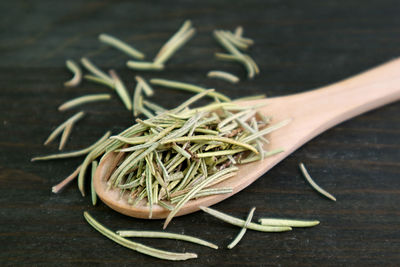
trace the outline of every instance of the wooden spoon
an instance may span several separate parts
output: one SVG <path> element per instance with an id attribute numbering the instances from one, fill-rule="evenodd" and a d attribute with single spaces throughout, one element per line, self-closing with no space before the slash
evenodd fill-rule
<path id="1" fill-rule="evenodd" d="M 210 206 L 227 198 L 245 188 L 301 146 L 322 132 L 348 119 L 365 112 L 400 99 L 400 59 L 396 59 L 346 80 L 315 90 L 293 95 L 243 102 L 243 105 L 253 105 L 263 103 L 269 104 L 258 111 L 273 118 L 272 124 L 291 118 L 292 120 L 289 124 L 278 130 L 269 134 L 268 139 L 272 142 L 268 145 L 264 145 L 266 150 L 271 150 L 283 147 L 284 152 L 254 163 L 238 165 L 239 170 L 237 175 L 213 187 L 228 187 L 233 188 L 233 193 L 217 195 L 191 200 L 180 210 L 176 216 L 187 214 L 199 210 L 199 206 Z M 127 197 L 120 198 L 118 190 L 107 190 L 106 181 L 115 168 L 118 161 L 118 153 L 110 153 L 101 160 L 94 177 L 94 186 L 98 195 L 104 203 L 113 209 L 126 215 L 139 218 L 149 218 L 149 210 L 144 201 L 135 206 L 127 204 Z M 169 211 L 157 205 L 153 205 L 152 219 L 163 218 L 168 216 Z"/>

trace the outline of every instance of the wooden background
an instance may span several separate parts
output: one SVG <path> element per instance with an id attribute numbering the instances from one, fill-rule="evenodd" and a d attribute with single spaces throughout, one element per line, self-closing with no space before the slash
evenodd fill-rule
<path id="1" fill-rule="evenodd" d="M 161 230 L 163 222 L 134 219 L 118 214 L 103 204 L 92 207 L 89 197 L 82 198 L 73 183 L 61 194 L 51 194 L 51 187 L 69 174 L 83 159 L 30 163 L 30 157 L 57 152 L 56 144 L 46 147 L 41 145 L 52 129 L 77 111 L 59 113 L 56 108 L 66 100 L 86 94 L 110 92 L 107 88 L 87 82 L 77 88 L 65 89 L 62 83 L 71 77 L 64 64 L 66 59 L 87 56 L 104 69 L 115 68 L 133 91 L 134 72 L 124 67 L 126 56 L 99 43 L 96 36 L 104 31 L 128 41 L 152 58 L 160 47 L 185 19 L 191 19 L 199 32 L 169 63 L 166 71 L 159 73 L 142 73 L 146 78 L 161 77 L 185 81 L 215 88 L 234 98 L 247 95 L 265 93 L 271 96 L 286 95 L 319 87 L 342 79 L 400 55 L 400 8 L 398 0 L 362 1 L 295 1 L 262 0 L 236 1 L 50 1 L 15 1 L 0 1 L 0 265 L 52 266 L 85 265 L 144 265 L 183 264 L 163 261 L 128 250 L 103 237 L 84 221 L 83 211 L 87 210 L 103 224 L 114 230 L 123 228 Z M 190 265 L 271 265 L 294 266 L 327 265 L 400 265 L 400 115 L 400 102 L 363 115 L 335 127 L 308 143 L 242 192 L 214 207 L 219 210 L 244 218 L 252 206 L 258 207 L 254 218 L 273 216 L 321 220 L 320 226 L 309 229 L 298 229 L 285 233 L 264 233 L 249 231 L 237 247 L 231 250 L 225 248 L 240 230 L 201 212 L 174 219 L 169 227 L 169 231 L 194 235 L 219 244 L 220 249 L 216 250 L 177 241 L 143 239 L 138 241 L 158 248 L 181 252 L 197 252 L 200 258 L 183 263 Z M 132 117 L 115 95 L 111 102 L 93 103 L 82 107 L 88 114 L 74 129 L 66 150 L 79 149 L 95 142 L 108 128 L 117 133 L 132 123 Z M 216 61 L 212 53 L 222 51 L 210 34 L 214 28 L 233 29 L 238 25 L 244 25 L 245 35 L 257 41 L 249 52 L 261 67 L 261 75 L 250 81 L 245 79 L 245 72 L 240 65 Z M 300 161 L 305 163 L 314 179 L 338 199 L 336 204 L 315 193 L 302 178 L 297 166 Z M 170 108 L 187 98 L 190 94 L 158 88 L 153 101 Z M 211 68 L 234 72 L 243 79 L 237 86 L 221 81 L 208 79 L 204 76 Z"/>

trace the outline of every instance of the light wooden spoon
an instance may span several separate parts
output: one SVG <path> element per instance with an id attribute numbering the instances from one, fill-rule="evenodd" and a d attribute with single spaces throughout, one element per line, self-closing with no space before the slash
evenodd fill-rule
<path id="1" fill-rule="evenodd" d="M 237 175 L 213 187 L 228 187 L 233 188 L 233 193 L 212 196 L 191 200 L 180 210 L 176 216 L 187 214 L 199 210 L 199 206 L 210 206 L 227 198 L 245 188 L 301 146 L 319 134 L 339 123 L 365 112 L 400 99 L 400 59 L 396 59 L 346 80 L 318 89 L 298 94 L 261 100 L 242 102 L 243 105 L 253 105 L 263 103 L 269 104 L 258 111 L 273 118 L 272 124 L 291 118 L 292 120 L 289 124 L 269 135 L 270 144 L 265 146 L 266 151 L 283 147 L 284 152 L 254 163 L 238 165 L 239 170 Z M 139 218 L 149 218 L 149 208 L 143 201 L 136 206 L 128 205 L 126 196 L 120 198 L 118 190 L 107 190 L 106 181 L 115 168 L 118 161 L 117 153 L 111 153 L 102 159 L 95 174 L 94 185 L 97 194 L 106 205 L 123 214 Z M 152 219 L 164 218 L 168 216 L 169 211 L 157 205 L 153 205 Z"/>

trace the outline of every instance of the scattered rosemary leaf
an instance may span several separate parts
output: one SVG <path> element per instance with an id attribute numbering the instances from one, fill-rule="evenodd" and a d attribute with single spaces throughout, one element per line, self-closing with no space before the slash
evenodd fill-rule
<path id="1" fill-rule="evenodd" d="M 101 70 L 91 62 L 88 58 L 84 57 L 80 59 L 82 60 L 81 61 L 82 65 L 90 72 L 97 77 L 102 79 L 108 84 L 114 84 L 114 83 L 113 79 L 106 74 L 106 73 Z"/>
<path id="2" fill-rule="evenodd" d="M 242 62 L 243 60 L 243 58 L 239 56 L 230 54 L 222 53 L 215 53 L 215 57 L 220 60 L 227 61 L 233 61 Z"/>
<path id="3" fill-rule="evenodd" d="M 60 111 L 64 111 L 80 105 L 86 103 L 99 101 L 108 100 L 111 98 L 111 95 L 107 94 L 94 94 L 90 95 L 87 95 L 76 98 L 75 98 L 64 103 L 58 107 L 59 112 Z"/>
<path id="4" fill-rule="evenodd" d="M 64 130 L 66 126 L 72 123 L 74 123 L 83 117 L 86 114 L 82 111 L 80 111 L 68 119 L 63 123 L 60 125 L 52 132 L 44 143 L 44 145 L 48 145 L 50 143 Z"/>
<path id="5" fill-rule="evenodd" d="M 63 84 L 67 87 L 74 87 L 79 85 L 82 79 L 82 71 L 78 64 L 75 61 L 71 60 L 67 60 L 66 63 L 67 68 L 72 72 L 74 76 L 68 81 Z"/>
<path id="6" fill-rule="evenodd" d="M 146 81 L 145 79 L 140 76 L 136 75 L 138 76 L 135 76 L 136 81 L 141 84 L 142 87 L 145 94 L 149 97 L 154 95 L 154 91 L 151 87 Z"/>
<path id="7" fill-rule="evenodd" d="M 95 229 L 103 235 L 115 242 L 123 246 L 141 253 L 154 257 L 167 260 L 175 260 L 173 261 L 181 260 L 185 260 L 193 258 L 197 258 L 197 254 L 191 253 L 177 253 L 165 251 L 157 249 L 138 243 L 129 240 L 113 232 L 105 227 L 94 219 L 89 213 L 85 211 L 84 216 L 87 222 Z"/>
<path id="8" fill-rule="evenodd" d="M 288 219 L 268 218 L 263 218 L 259 219 L 260 224 L 264 225 L 277 226 L 281 226 L 300 227 L 310 227 L 318 225 L 320 222 L 316 220 L 298 220 Z"/>
<path id="9" fill-rule="evenodd" d="M 255 207 L 253 207 L 250 211 L 243 227 L 239 233 L 236 237 L 227 247 L 230 249 L 231 249 L 237 245 L 243 237 L 246 231 L 248 226 L 251 221 L 252 220 L 255 209 Z"/>
<path id="10" fill-rule="evenodd" d="M 75 170 L 73 173 L 72 173 L 66 178 L 56 185 L 52 187 L 52 192 L 54 193 L 58 193 L 65 188 L 66 184 L 67 185 L 74 179 L 78 176 L 81 166 L 80 164 Z"/>
<path id="11" fill-rule="evenodd" d="M 168 46 L 165 50 L 158 58 L 154 60 L 155 64 L 163 64 L 171 58 L 177 50 L 178 50 L 193 37 L 195 33 L 195 29 L 192 28 L 183 33 L 172 43 Z"/>
<path id="12" fill-rule="evenodd" d="M 117 74 L 116 71 L 112 70 L 109 71 L 109 72 L 113 80 L 115 85 L 115 89 L 118 95 L 119 95 L 125 106 L 128 110 L 132 110 L 132 105 L 130 97 L 128 92 L 124 84 Z"/>
<path id="13" fill-rule="evenodd" d="M 237 26 L 239 27 L 236 27 L 234 34 L 236 38 L 238 38 L 242 37 L 243 31 L 243 27 L 241 26 Z"/>
<path id="14" fill-rule="evenodd" d="M 173 48 L 175 47 L 177 46 L 177 42 L 179 45 L 179 39 L 185 41 L 186 39 L 190 39 L 190 35 L 192 34 L 187 34 L 191 29 L 192 28 L 192 24 L 190 20 L 186 20 L 182 25 L 178 31 L 163 45 L 156 56 L 153 61 L 156 62 L 166 62 L 171 55 L 172 57 Z M 170 55 L 166 56 L 166 54 L 167 53 Z M 175 52 L 177 49 L 175 48 Z M 169 50 L 170 52 L 167 51 Z"/>
<path id="15" fill-rule="evenodd" d="M 100 84 L 105 85 L 114 90 L 115 89 L 115 85 L 113 81 L 105 80 L 96 76 L 92 75 L 84 75 L 84 79 Z"/>
<path id="16" fill-rule="evenodd" d="M 239 82 L 240 79 L 236 76 L 230 73 L 222 71 L 210 71 L 209 73 L 208 71 L 207 77 L 212 78 L 217 78 L 225 80 L 232 83 L 236 83 Z"/>
<path id="17" fill-rule="evenodd" d="M 140 114 L 141 100 L 140 102 L 142 88 L 143 88 L 142 84 L 138 82 L 136 85 L 133 97 L 133 113 L 134 117 L 138 116 Z"/>
<path id="18" fill-rule="evenodd" d="M 248 77 L 251 79 L 254 77 L 255 73 L 254 66 L 249 62 L 248 58 L 243 55 L 231 42 L 224 37 L 221 31 L 214 30 L 214 35 L 217 40 L 221 45 L 235 57 L 232 57 L 244 65 L 248 73 Z"/>
<path id="19" fill-rule="evenodd" d="M 218 249 L 218 246 L 207 241 L 191 236 L 179 234 L 163 232 L 147 231 L 124 230 L 120 230 L 116 232 L 116 233 L 123 237 L 136 237 L 157 238 L 162 238 L 180 240 L 189 242 L 209 247 L 214 249 Z"/>
<path id="20" fill-rule="evenodd" d="M 92 162 L 91 179 L 91 196 L 92 204 L 94 207 L 97 203 L 97 195 L 94 186 L 94 180 L 95 174 L 98 164 L 97 160 Z"/>
<path id="21" fill-rule="evenodd" d="M 59 145 L 59 150 L 62 151 L 66 144 L 66 142 L 71 133 L 73 127 L 73 123 L 68 123 L 70 124 L 67 124 L 63 131 Z"/>
<path id="22" fill-rule="evenodd" d="M 313 181 L 313 180 L 309 174 L 303 163 L 301 163 L 300 162 L 299 167 L 303 175 L 307 181 L 312 187 L 314 189 L 321 194 L 330 199 L 334 201 L 336 201 L 336 198 L 332 195 L 326 191 Z"/>
<path id="23" fill-rule="evenodd" d="M 245 221 L 234 217 L 215 210 L 207 207 L 200 206 L 199 208 L 203 210 L 205 212 L 217 218 L 233 225 L 239 226 L 240 227 L 244 227 L 245 223 Z M 247 230 L 248 229 L 264 232 L 279 232 L 288 231 L 292 230 L 292 228 L 287 226 L 266 226 L 250 222 L 247 226 Z"/>
<path id="24" fill-rule="evenodd" d="M 164 69 L 164 65 L 162 64 L 157 64 L 153 62 L 146 62 L 129 60 L 129 61 L 126 62 L 126 66 L 129 68 L 137 70 L 162 70 Z"/>
<path id="25" fill-rule="evenodd" d="M 99 35 L 99 40 L 104 43 L 114 47 L 135 58 L 140 59 L 144 59 L 145 55 L 144 54 L 133 47 L 124 42 L 117 38 L 110 35 L 104 33 Z"/>
<path id="26" fill-rule="evenodd" d="M 86 148 L 81 150 L 64 153 L 55 154 L 51 155 L 36 157 L 32 158 L 31 160 L 32 162 L 36 161 L 47 160 L 58 159 L 74 157 L 78 157 L 84 155 L 88 153 L 101 144 L 111 135 L 111 134 L 110 130 L 103 135 L 100 139 L 90 146 Z"/>
<path id="27" fill-rule="evenodd" d="M 231 32 L 225 31 L 221 31 L 221 33 L 224 37 L 225 38 L 230 42 L 236 47 L 239 49 L 243 50 L 247 50 L 249 46 L 248 44 L 242 41 L 241 40 L 240 38 L 236 38 Z"/>

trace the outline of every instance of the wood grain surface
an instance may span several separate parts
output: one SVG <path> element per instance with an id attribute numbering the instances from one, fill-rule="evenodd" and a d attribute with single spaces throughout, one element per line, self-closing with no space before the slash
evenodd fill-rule
<path id="1" fill-rule="evenodd" d="M 240 230 L 201 212 L 174 219 L 167 231 L 193 235 L 218 244 L 218 250 L 176 241 L 141 239 L 135 241 L 170 251 L 198 253 L 199 258 L 182 263 L 166 262 L 128 250 L 103 237 L 84 221 L 83 211 L 88 211 L 99 221 L 113 230 L 126 229 L 161 230 L 163 221 L 134 219 L 117 213 L 101 203 L 93 208 L 89 197 L 82 198 L 75 183 L 59 194 L 51 194 L 51 187 L 74 170 L 83 158 L 33 163 L 29 162 L 32 156 L 57 152 L 57 142 L 45 147 L 41 144 L 56 126 L 82 108 L 88 115 L 75 126 L 65 150 L 79 149 L 91 144 L 107 130 L 117 133 L 130 125 L 134 120 L 116 95 L 110 102 L 93 103 L 62 113 L 57 111 L 58 106 L 69 99 L 89 93 L 109 93 L 107 88 L 86 81 L 76 88 L 64 88 L 62 83 L 72 77 L 65 67 L 65 60 L 87 56 L 104 69 L 115 68 L 133 92 L 135 72 L 124 67 L 127 56 L 98 42 L 98 33 L 107 32 L 128 41 L 152 58 L 161 46 L 185 19 L 191 19 L 198 32 L 196 36 L 168 62 L 166 71 L 141 73 L 145 78 L 158 77 L 179 80 L 216 88 L 232 98 L 263 93 L 274 96 L 301 92 L 337 81 L 394 58 L 400 56 L 400 6 L 398 1 L 271 1 L 62 1 L 0 1 L 0 258 L 0 265 L 51 266 L 97 265 L 101 266 L 184 265 L 198 266 L 211 265 L 353 266 L 400 265 L 400 102 L 368 113 L 337 126 L 311 141 L 240 193 L 218 204 L 214 208 L 244 219 L 251 207 L 256 206 L 254 220 L 267 216 L 321 220 L 321 225 L 308 229 L 299 228 L 287 233 L 262 233 L 249 230 L 238 246 L 231 250 L 225 248 Z M 241 24 L 247 36 L 256 40 L 249 53 L 260 66 L 261 74 L 253 80 L 246 80 L 243 68 L 237 64 L 214 60 L 213 53 L 223 51 L 211 36 L 213 28 L 232 29 Z M 171 109 L 191 94 L 156 87 L 157 95 L 151 100 Z M 328 191 L 337 197 L 336 204 L 316 194 L 304 180 L 297 167 L 299 162 L 304 162 L 313 178 Z M 225 70 L 239 75 L 242 81 L 236 85 L 205 77 L 211 69 Z"/>

